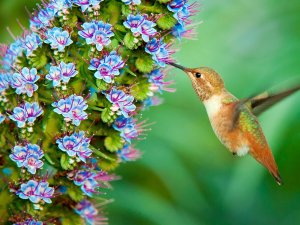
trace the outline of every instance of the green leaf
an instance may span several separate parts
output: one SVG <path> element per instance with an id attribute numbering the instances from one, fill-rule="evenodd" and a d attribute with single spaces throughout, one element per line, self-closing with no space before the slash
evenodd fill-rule
<path id="1" fill-rule="evenodd" d="M 121 11 L 123 15 L 127 17 L 130 13 L 131 15 L 131 11 L 128 5 L 122 4 Z"/>
<path id="2" fill-rule="evenodd" d="M 60 218 L 62 219 L 60 220 L 62 225 L 82 225 L 86 224 L 83 220 L 79 215 L 73 213 L 73 214 L 67 217 Z"/>
<path id="3" fill-rule="evenodd" d="M 78 202 L 82 200 L 83 200 L 84 196 L 82 191 L 77 187 L 73 186 L 74 187 L 68 187 L 68 194 L 71 198 L 73 200 L 76 202 Z"/>
<path id="4" fill-rule="evenodd" d="M 173 14 L 172 13 L 168 13 L 158 19 L 157 24 L 160 28 L 164 30 L 168 30 L 172 28 L 176 25 L 177 21 L 173 16 Z"/>
<path id="5" fill-rule="evenodd" d="M 152 71 L 154 67 L 154 63 L 150 55 L 148 54 L 143 54 L 136 60 L 135 64 L 138 70 L 143 73 L 148 73 Z"/>
<path id="6" fill-rule="evenodd" d="M 90 145 L 90 149 L 92 150 L 94 154 L 109 161 L 116 161 L 115 159 L 102 152 L 96 148 Z"/>
<path id="7" fill-rule="evenodd" d="M 60 162 L 61 163 L 61 167 L 65 170 L 73 169 L 72 168 L 72 167 L 69 162 L 70 157 L 65 154 L 62 154 Z"/>
<path id="8" fill-rule="evenodd" d="M 114 27 L 114 29 L 125 33 L 127 31 L 125 27 L 125 26 L 119 24 L 115 24 Z"/>
<path id="9" fill-rule="evenodd" d="M 101 116 L 101 118 L 103 122 L 108 123 L 110 122 L 112 118 L 111 117 L 110 112 L 111 114 L 111 110 L 107 108 L 106 108 L 102 111 Z"/>
<path id="10" fill-rule="evenodd" d="M 34 51 L 32 56 L 29 57 L 29 64 L 33 67 L 39 70 L 46 66 L 48 59 L 45 53 L 47 50 L 47 48 L 41 48 Z"/>
<path id="11" fill-rule="evenodd" d="M 171 1 L 172 0 L 158 0 L 158 2 L 163 3 L 167 3 Z"/>
<path id="12" fill-rule="evenodd" d="M 129 32 L 125 35 L 124 39 L 124 43 L 127 48 L 132 50 L 132 49 L 136 48 L 135 39 L 135 38 L 132 33 L 133 32 Z"/>
<path id="13" fill-rule="evenodd" d="M 137 100 L 142 101 L 148 98 L 149 97 L 148 95 L 150 83 L 149 84 L 147 78 L 142 78 L 144 79 L 140 79 L 138 83 L 131 88 L 131 93 L 133 97 Z"/>
<path id="14" fill-rule="evenodd" d="M 100 79 L 96 79 L 96 85 L 99 91 L 103 91 L 108 89 L 109 87 L 109 85 L 104 81 Z"/>
<path id="15" fill-rule="evenodd" d="M 105 144 L 106 149 L 112 152 L 118 151 L 119 150 L 123 147 L 124 143 L 122 138 L 121 138 L 119 133 L 114 133 L 110 135 L 111 136 L 106 137 L 104 141 L 104 146 Z"/>

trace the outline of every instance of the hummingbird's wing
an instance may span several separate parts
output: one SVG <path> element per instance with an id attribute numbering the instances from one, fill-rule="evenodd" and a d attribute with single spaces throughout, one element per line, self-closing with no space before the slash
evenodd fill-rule
<path id="1" fill-rule="evenodd" d="M 300 86 L 298 86 L 288 90 L 280 92 L 280 93 L 273 94 L 266 92 L 263 93 L 247 100 L 245 103 L 250 105 L 250 107 L 252 110 L 253 114 L 257 116 L 278 102 L 292 94 L 299 90 L 300 90 Z"/>
<path id="2" fill-rule="evenodd" d="M 266 92 L 260 94 L 254 97 L 243 99 L 235 103 L 233 113 L 232 126 L 233 130 L 236 126 L 239 119 L 242 108 L 246 106 L 249 107 L 253 114 L 256 116 L 260 115 L 263 112 L 278 102 L 299 90 L 300 90 L 300 86 L 298 86 L 288 90 L 280 92 L 280 93 L 273 94 Z"/>

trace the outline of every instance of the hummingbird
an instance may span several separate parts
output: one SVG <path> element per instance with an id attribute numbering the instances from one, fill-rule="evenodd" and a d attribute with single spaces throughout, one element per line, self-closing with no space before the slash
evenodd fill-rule
<path id="1" fill-rule="evenodd" d="M 168 64 L 184 71 L 188 76 L 192 82 L 192 86 L 205 107 L 212 127 L 216 135 L 223 145 L 234 155 L 243 156 L 249 153 L 250 155 L 267 169 L 279 185 L 283 184 L 280 176 L 279 171 L 271 150 L 268 144 L 257 117 L 259 115 L 267 109 L 279 101 L 300 89 L 300 86 L 295 87 L 279 93 L 273 94 L 267 92 L 251 97 L 244 99 L 239 99 L 232 94 L 225 88 L 223 79 L 221 77 L 216 71 L 209 67 L 187 68 L 172 62 L 169 62 Z"/>

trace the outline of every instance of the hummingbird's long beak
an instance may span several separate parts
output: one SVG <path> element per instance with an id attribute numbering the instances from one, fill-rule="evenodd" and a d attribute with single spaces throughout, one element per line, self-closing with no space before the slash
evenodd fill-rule
<path id="1" fill-rule="evenodd" d="M 183 70 L 185 72 L 189 72 L 192 70 L 190 69 L 185 67 L 172 62 L 168 62 L 167 64 L 168 64 L 179 69 Z"/>

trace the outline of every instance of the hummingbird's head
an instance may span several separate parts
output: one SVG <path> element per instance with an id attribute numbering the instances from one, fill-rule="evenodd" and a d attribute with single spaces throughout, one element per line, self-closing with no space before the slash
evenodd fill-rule
<path id="1" fill-rule="evenodd" d="M 214 95 L 217 94 L 221 93 L 224 89 L 224 83 L 222 79 L 218 73 L 214 70 L 208 67 L 201 67 L 192 69 L 184 67 L 174 63 L 168 63 L 171 65 L 182 70 L 188 75 L 192 82 L 194 88 L 201 99 L 203 101 L 208 99 Z"/>

